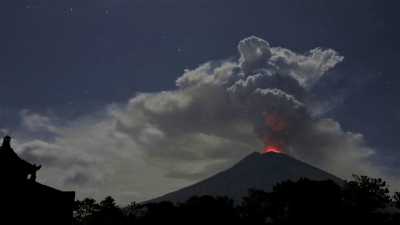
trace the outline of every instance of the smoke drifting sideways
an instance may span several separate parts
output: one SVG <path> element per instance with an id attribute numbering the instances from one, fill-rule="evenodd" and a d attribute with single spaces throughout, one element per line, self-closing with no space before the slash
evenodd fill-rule
<path id="1" fill-rule="evenodd" d="M 343 131 L 338 122 L 328 118 L 318 118 L 314 116 L 312 105 L 316 105 L 311 96 L 313 88 L 327 72 L 344 59 L 337 52 L 331 49 L 314 48 L 303 55 L 281 47 L 273 47 L 265 40 L 253 36 L 238 42 L 239 59 L 205 63 L 192 70 L 188 70 L 176 80 L 177 90 L 156 93 L 143 93 L 133 98 L 125 108 L 114 115 L 117 120 L 117 130 L 127 134 L 143 148 L 148 161 L 165 167 L 171 176 L 190 177 L 191 170 L 193 176 L 222 164 L 238 158 L 249 151 L 262 150 L 265 145 L 277 146 L 289 154 L 342 176 L 347 177 L 353 173 L 365 172 L 374 170 L 367 159 L 374 153 L 366 144 L 361 134 Z M 193 170 L 193 162 L 202 165 Z"/>
<path id="2" fill-rule="evenodd" d="M 374 154 L 374 150 L 368 147 L 361 134 L 344 131 L 338 122 L 314 112 L 316 106 L 326 105 L 321 102 L 315 102 L 313 87 L 325 76 L 334 74 L 328 72 L 344 59 L 335 50 L 316 48 L 304 53 L 298 53 L 282 47 L 273 47 L 265 40 L 252 36 L 240 41 L 238 45 L 239 58 L 207 62 L 191 70 L 186 70 L 176 81 L 176 89 L 152 93 L 139 93 L 124 104 L 111 104 L 106 108 L 103 116 L 96 117 L 89 115 L 70 124 L 58 125 L 54 124 L 43 116 L 30 116 L 26 113 L 22 114 L 29 129 L 46 129 L 46 133 L 51 133 L 56 137 L 47 142 L 34 140 L 20 142 L 20 154 L 29 156 L 32 161 L 46 165 L 42 160 L 50 160 L 56 169 L 60 163 L 64 166 L 56 170 L 48 169 L 47 180 L 70 184 L 78 181 L 86 185 L 86 193 L 114 193 L 116 188 L 126 194 L 119 199 L 145 199 L 152 195 L 161 194 L 194 181 L 207 177 L 232 165 L 249 153 L 273 146 L 292 156 L 348 179 L 353 174 L 365 174 L 383 177 L 379 168 L 371 163 L 370 159 Z M 74 159 L 83 159 L 78 163 L 74 163 Z M 93 177 L 97 182 L 90 182 Z"/>

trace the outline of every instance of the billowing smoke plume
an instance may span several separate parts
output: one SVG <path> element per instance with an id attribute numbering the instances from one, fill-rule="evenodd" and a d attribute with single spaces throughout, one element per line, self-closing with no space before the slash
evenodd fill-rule
<path id="1" fill-rule="evenodd" d="M 232 164 L 248 153 L 254 151 L 261 151 L 265 145 L 273 145 L 281 147 L 287 153 L 342 176 L 347 177 L 354 173 L 366 173 L 376 175 L 379 171 L 369 163 L 368 158 L 374 151 L 366 146 L 362 135 L 344 131 L 338 122 L 328 118 L 315 117 L 311 106 L 316 105 L 311 96 L 314 85 L 343 59 L 335 50 L 317 48 L 303 54 L 279 47 L 271 47 L 269 43 L 257 37 L 250 37 L 240 41 L 238 48 L 240 56 L 237 60 L 229 60 L 205 63 L 194 69 L 185 71 L 176 81 L 176 90 L 155 93 L 141 93 L 131 99 L 127 104 L 110 106 L 107 111 L 107 115 L 97 120 L 83 120 L 65 127 L 50 126 L 56 137 L 50 145 L 71 153 L 64 159 L 71 160 L 76 154 L 98 162 L 93 164 L 87 159 L 84 168 L 96 168 L 80 170 L 69 176 L 68 182 L 84 180 L 84 171 L 97 171 L 98 175 L 90 175 L 85 177 L 109 177 L 103 183 L 111 182 L 114 188 L 142 182 L 141 186 L 136 185 L 137 190 L 145 190 L 143 179 L 148 176 L 142 174 L 151 173 L 152 168 L 161 168 L 165 177 L 189 180 L 203 178 Z M 34 157 L 35 150 L 25 144 L 22 152 L 30 150 L 30 158 Z M 143 158 L 145 163 L 138 162 L 138 157 Z M 146 183 L 156 188 L 156 183 Z M 144 169 L 137 170 L 138 164 Z M 81 163 L 74 167 L 82 167 Z M 40 157 L 44 158 L 42 150 Z M 102 187 L 96 184 L 97 189 Z"/>
<path id="2" fill-rule="evenodd" d="M 235 158 L 247 151 L 261 151 L 263 145 L 272 145 L 281 147 L 288 153 L 316 163 L 320 160 L 327 161 L 332 152 L 325 152 L 325 145 L 335 148 L 341 148 L 343 143 L 338 138 L 339 143 L 305 143 L 308 137 L 317 135 L 328 136 L 319 131 L 324 120 L 311 117 L 309 105 L 311 100 L 310 93 L 313 87 L 327 71 L 344 59 L 333 50 L 314 49 L 305 54 L 299 54 L 280 47 L 271 47 L 268 42 L 256 37 L 250 37 L 241 41 L 238 46 L 240 57 L 237 61 L 209 62 L 193 70 L 187 70 L 176 82 L 178 90 L 151 94 L 142 94 L 132 99 L 122 115 L 115 115 L 118 121 L 117 130 L 127 134 L 145 149 L 146 157 L 153 159 L 158 158 L 163 165 L 163 158 L 170 158 L 174 161 L 190 162 L 195 161 L 219 162 L 225 159 Z M 179 171 L 189 171 L 191 170 L 175 168 Z M 336 128 L 337 124 L 327 124 Z M 175 162 L 173 167 L 180 167 Z M 341 132 L 339 127 L 336 131 Z"/>

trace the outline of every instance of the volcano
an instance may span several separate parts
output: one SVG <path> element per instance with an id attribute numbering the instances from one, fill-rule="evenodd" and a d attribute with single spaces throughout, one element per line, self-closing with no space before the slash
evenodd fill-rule
<path id="1" fill-rule="evenodd" d="M 311 180 L 331 180 L 341 185 L 345 182 L 343 180 L 331 174 L 294 158 L 286 154 L 272 151 L 267 153 L 261 153 L 255 152 L 249 155 L 230 168 L 206 179 L 197 183 L 176 191 L 167 194 L 149 201 L 154 202 L 169 201 L 177 203 L 186 201 L 193 196 L 209 195 L 214 196 L 227 196 L 233 199 L 237 202 L 240 202 L 242 198 L 247 195 L 249 189 L 257 189 L 267 191 L 272 191 L 273 186 L 280 182 L 289 180 L 296 181 L 302 178 L 307 178 Z"/>

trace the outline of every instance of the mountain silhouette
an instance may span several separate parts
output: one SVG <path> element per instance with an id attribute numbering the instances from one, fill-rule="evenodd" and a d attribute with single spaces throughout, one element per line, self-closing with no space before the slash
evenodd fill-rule
<path id="1" fill-rule="evenodd" d="M 345 182 L 343 180 L 329 173 L 282 153 L 260 153 L 254 152 L 246 157 L 230 168 L 204 180 L 184 188 L 167 194 L 147 202 L 159 202 L 164 201 L 179 202 L 183 202 L 194 196 L 210 195 L 213 196 L 227 196 L 238 202 L 247 195 L 249 189 L 257 189 L 267 191 L 272 191 L 273 186 L 280 182 L 289 180 L 296 181 L 302 178 L 307 178 L 311 180 L 331 180 L 341 185 Z"/>

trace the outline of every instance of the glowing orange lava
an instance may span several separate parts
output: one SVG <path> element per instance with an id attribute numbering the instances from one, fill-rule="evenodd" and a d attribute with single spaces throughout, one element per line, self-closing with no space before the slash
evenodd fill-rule
<path id="1" fill-rule="evenodd" d="M 282 153 L 282 150 L 277 146 L 266 146 L 263 151 L 262 153 L 264 154 L 269 153 Z"/>

